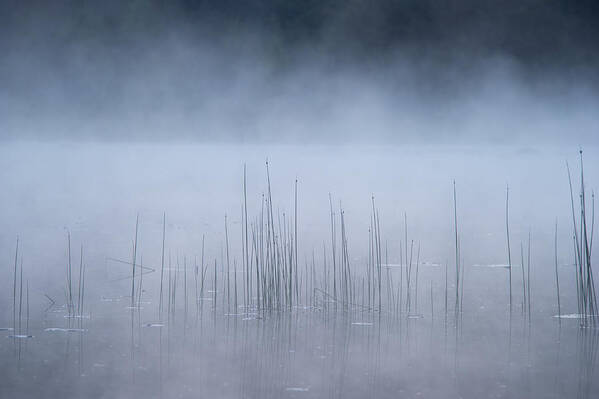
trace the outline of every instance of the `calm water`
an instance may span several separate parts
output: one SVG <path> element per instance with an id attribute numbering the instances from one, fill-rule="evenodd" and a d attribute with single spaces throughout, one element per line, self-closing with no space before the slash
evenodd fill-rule
<path id="1" fill-rule="evenodd" d="M 0 247 L 5 267 L 1 269 L 0 342 L 0 397 L 172 397 L 291 398 L 436 397 L 441 398 L 568 397 L 595 398 L 599 393 L 597 358 L 599 334 L 594 328 L 581 329 L 577 318 L 556 318 L 554 227 L 558 220 L 558 267 L 563 315 L 577 313 L 568 187 L 564 160 L 576 163 L 576 151 L 548 148 L 380 148 L 179 146 L 95 144 L 11 144 L 2 148 L 1 182 L 4 187 Z M 284 260 L 289 258 L 298 275 L 291 277 L 293 301 L 258 307 L 254 259 L 247 284 L 243 250 L 243 164 L 247 165 L 250 258 L 268 245 L 260 242 L 259 225 L 264 226 L 263 195 L 268 195 L 264 160 L 269 157 L 275 244 L 280 251 L 279 275 L 260 268 L 269 296 L 286 299 L 288 280 Z M 461 310 L 456 311 L 455 249 L 452 181 L 456 179 L 462 283 L 457 293 Z M 513 269 L 513 305 L 510 313 L 505 223 L 505 183 L 510 185 L 510 234 Z M 343 278 L 333 272 L 329 192 L 335 220 L 336 273 L 347 264 L 351 271 L 348 299 L 343 299 Z M 298 257 L 289 255 L 294 214 L 294 181 L 298 178 Z M 135 299 L 131 308 L 131 263 L 137 214 L 139 218 L 136 264 Z M 372 195 L 380 222 L 380 261 L 373 250 Z M 597 181 L 598 159 L 591 149 L 585 159 L 589 187 Z M 71 236 L 72 285 L 75 309 L 68 313 L 68 232 Z M 85 267 L 83 309 L 78 311 L 80 249 Z M 160 312 L 163 211 L 166 215 L 162 305 Z M 17 286 L 13 288 L 16 235 L 19 239 Z M 530 313 L 524 299 L 523 278 L 530 286 Z M 341 208 L 345 217 L 346 256 L 342 241 Z M 12 326 L 28 338 L 13 338 Z M 381 265 L 381 286 L 378 290 L 377 265 Z"/>

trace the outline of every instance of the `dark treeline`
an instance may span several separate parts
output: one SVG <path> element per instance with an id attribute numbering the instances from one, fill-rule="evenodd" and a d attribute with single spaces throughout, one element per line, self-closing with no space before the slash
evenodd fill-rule
<path id="1" fill-rule="evenodd" d="M 572 1 L 516 0 L 501 1 L 485 0 L 443 1 L 421 0 L 388 0 L 373 2 L 362 0 L 306 0 L 302 1 L 264 0 L 239 1 L 175 0 L 73 1 L 62 0 L 54 2 L 34 1 L 19 2 L 4 1 L 0 15 L 3 45 L 26 44 L 28 48 L 47 45 L 71 46 L 77 43 L 84 45 L 92 43 L 106 48 L 125 48 L 135 41 L 158 38 L 176 30 L 194 36 L 215 39 L 228 34 L 243 36 L 249 32 L 257 33 L 274 55 L 283 56 L 297 48 L 309 48 L 344 60 L 383 57 L 399 48 L 403 51 L 444 56 L 477 56 L 498 53 L 511 57 L 526 65 L 546 68 L 548 64 L 559 66 L 584 66 L 597 61 L 599 27 L 595 22 L 599 16 L 599 4 L 591 0 Z"/>

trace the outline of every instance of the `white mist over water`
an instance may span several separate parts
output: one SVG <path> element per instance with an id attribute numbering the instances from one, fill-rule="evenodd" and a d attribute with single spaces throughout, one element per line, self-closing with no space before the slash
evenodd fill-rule
<path id="1" fill-rule="evenodd" d="M 422 247 L 422 261 L 444 265 L 454 259 L 452 181 L 456 180 L 459 224 L 464 262 L 469 265 L 506 263 L 505 221 L 505 189 L 510 186 L 510 224 L 515 264 L 519 264 L 519 243 L 528 241 L 528 233 L 532 232 L 535 260 L 552 262 L 553 234 L 556 217 L 559 225 L 560 264 L 571 263 L 569 236 L 571 217 L 565 160 L 576 166 L 576 149 L 548 147 L 346 146 L 150 144 L 71 143 L 53 144 L 31 143 L 6 144 L 2 149 L 1 179 L 5 192 L 1 213 L 4 224 L 0 242 L 6 260 L 11 259 L 16 235 L 20 236 L 25 262 L 43 280 L 61 285 L 67 230 L 78 244 L 84 244 L 87 259 L 103 265 L 107 257 L 128 259 L 134 232 L 136 214 L 140 216 L 140 252 L 149 266 L 159 264 L 163 212 L 167 218 L 167 241 L 174 254 L 198 256 L 203 235 L 206 242 L 206 259 L 220 258 L 224 239 L 224 215 L 228 215 L 232 253 L 241 251 L 241 209 L 243 198 L 243 166 L 247 167 L 248 187 L 248 210 L 250 221 L 260 214 L 262 196 L 267 190 L 265 160 L 269 161 L 274 209 L 280 217 L 292 218 L 294 181 L 298 178 L 298 217 L 299 261 L 310 260 L 314 251 L 320 258 L 323 247 L 330 244 L 329 193 L 335 209 L 342 205 L 347 223 L 350 257 L 357 267 L 366 261 L 372 196 L 380 213 L 382 234 L 388 249 L 389 263 L 397 262 L 406 214 L 410 238 Z M 585 154 L 588 189 L 593 187 L 599 160 L 592 147 Z M 11 269 L 5 269 L 7 283 Z"/>
<path id="2" fill-rule="evenodd" d="M 332 397 L 360 397 L 368 393 L 389 398 L 408 391 L 411 395 L 476 397 L 494 390 L 498 397 L 531 391 L 542 397 L 556 391 L 549 382 L 559 376 L 563 388 L 583 387 L 582 396 L 594 392 L 591 363 L 581 363 L 582 375 L 573 371 L 591 349 L 579 346 L 577 321 L 563 318 L 563 331 L 557 327 L 553 266 L 553 231 L 556 218 L 559 224 L 559 256 L 563 315 L 576 313 L 574 272 L 572 266 L 570 205 L 565 160 L 577 171 L 577 149 L 560 147 L 299 145 L 253 145 L 133 143 L 60 143 L 16 142 L 1 148 L 0 180 L 4 188 L 0 245 L 7 267 L 2 269 L 1 319 L 8 327 L 12 321 L 12 264 L 17 234 L 25 277 L 30 286 L 31 316 L 28 342 L 0 342 L 4 360 L 0 365 L 9 382 L 0 392 L 21 397 L 43 386 L 47 393 L 68 397 L 98 393 L 116 398 L 139 394 L 158 398 L 163 391 L 183 395 L 205 394 L 222 397 L 321 397 L 333 391 Z M 335 209 L 344 207 L 352 272 L 364 274 L 368 255 L 368 232 L 373 195 L 380 215 L 381 233 L 390 264 L 398 264 L 406 214 L 409 238 L 421 247 L 418 308 L 395 319 L 387 312 L 327 312 L 334 302 L 318 292 L 316 305 L 300 302 L 289 312 L 249 312 L 223 304 L 224 217 L 227 213 L 231 259 L 241 279 L 241 216 L 244 164 L 248 174 L 248 212 L 251 220 L 260 214 L 262 195 L 266 193 L 266 159 L 269 163 L 274 213 L 289 218 L 293 211 L 295 178 L 298 182 L 298 257 L 301 268 L 315 256 L 317 274 L 322 272 L 322 246 L 330 248 L 329 192 Z M 80 318 L 65 318 L 64 302 L 68 231 L 71 235 L 74 265 L 78 264 L 79 245 L 83 245 L 86 268 L 86 312 Z M 167 217 L 166 240 L 168 259 L 176 263 L 165 272 L 179 272 L 176 319 L 160 320 L 157 313 L 163 211 Z M 204 236 L 209 280 L 198 319 L 192 293 L 188 299 L 189 319 L 184 323 L 181 263 L 199 259 Z M 458 329 L 452 323 L 454 247 L 452 182 L 456 180 L 460 244 L 465 269 L 464 309 Z M 111 259 L 130 261 L 136 215 L 140 218 L 138 260 L 157 271 L 143 276 L 142 304 L 130 308 L 130 266 Z M 521 313 L 520 244 L 527 248 L 529 231 L 532 235 L 533 329 Z M 505 264 L 505 184 L 510 186 L 510 224 L 514 273 L 514 321 L 507 317 L 508 289 L 507 268 L 481 266 Z M 588 189 L 596 182 L 599 159 L 593 146 L 584 153 Z M 447 264 L 449 277 L 450 321 L 444 318 L 444 278 Z M 218 289 L 213 292 L 211 264 L 218 262 Z M 54 380 L 49 370 L 56 369 L 76 380 Z M 14 373 L 13 348 L 16 352 L 22 375 Z M 395 282 L 402 267 L 389 267 Z M 23 385 L 28 372 L 39 382 Z M 57 303 L 48 312 L 49 295 Z M 535 375 L 526 374 L 532 365 Z"/>

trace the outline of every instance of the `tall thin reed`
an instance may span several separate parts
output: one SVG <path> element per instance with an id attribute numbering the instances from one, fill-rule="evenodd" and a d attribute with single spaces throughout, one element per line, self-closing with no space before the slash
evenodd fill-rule
<path id="1" fill-rule="evenodd" d="M 136 267 L 137 245 L 138 235 L 139 217 L 139 213 L 136 217 L 135 237 L 133 245 L 132 266 L 132 274 L 131 297 L 131 308 L 135 308 L 135 273 Z M 70 235 L 69 237 L 69 244 L 70 242 Z M 69 252 L 70 254 L 70 249 Z M 70 264 L 70 259 L 69 262 Z"/>
<path id="2" fill-rule="evenodd" d="M 13 286 L 13 334 L 16 330 L 15 331 L 16 324 L 16 298 L 17 276 L 18 261 L 19 243 L 19 238 L 17 235 L 16 241 L 16 245 L 14 263 Z"/>
<path id="3" fill-rule="evenodd" d="M 558 224 L 556 219 L 555 227 L 554 248 L 555 273 L 556 281 L 556 291 L 558 310 L 558 319 L 561 324 L 561 313 L 560 290 L 559 280 L 558 265 Z"/>
<path id="4" fill-rule="evenodd" d="M 457 206 L 456 185 L 454 179 L 453 184 L 454 213 L 455 240 L 455 254 L 456 276 L 455 303 L 455 308 L 456 316 L 459 311 L 459 303 L 460 305 L 459 297 L 460 275 L 459 249 L 458 244 L 458 231 L 457 210 Z"/>
<path id="5" fill-rule="evenodd" d="M 166 214 L 164 211 L 163 216 L 162 242 L 161 259 L 161 269 L 160 282 L 159 305 L 159 319 L 163 318 L 162 317 L 163 301 L 163 286 L 164 274 L 165 252 L 165 243 L 166 221 Z"/>
<path id="6" fill-rule="evenodd" d="M 512 272 L 511 251 L 510 244 L 509 221 L 509 186 L 506 186 L 506 204 L 505 209 L 506 229 L 507 245 L 508 259 L 509 281 L 509 303 L 510 313 L 512 310 Z"/>

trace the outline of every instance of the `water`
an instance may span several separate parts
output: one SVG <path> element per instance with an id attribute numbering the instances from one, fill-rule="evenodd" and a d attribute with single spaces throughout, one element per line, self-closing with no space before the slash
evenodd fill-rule
<path id="1" fill-rule="evenodd" d="M 581 328 L 577 306 L 568 190 L 563 160 L 575 158 L 566 148 L 423 148 L 147 145 L 15 143 L 1 148 L 0 178 L 6 194 L 0 214 L 4 224 L 0 241 L 5 266 L 0 272 L 0 374 L 0 397 L 77 397 L 354 398 L 421 398 L 596 397 L 599 393 L 598 349 L 599 331 L 591 327 Z M 298 280 L 292 279 L 292 303 L 287 298 L 285 283 L 271 305 L 259 308 L 253 272 L 251 294 L 246 295 L 242 232 L 243 164 L 248 166 L 248 217 L 252 222 L 260 214 L 262 194 L 267 191 L 264 161 L 269 157 L 276 232 L 293 231 L 294 177 L 299 177 Z M 353 284 L 345 297 L 340 276 L 337 297 L 333 293 L 329 192 L 335 211 L 338 274 L 343 265 L 339 200 L 344 209 L 348 257 Z M 369 231 L 374 194 L 381 227 L 381 308 L 375 276 L 377 272 Z M 504 215 L 506 181 L 510 186 L 513 304 L 509 307 Z M 456 294 L 452 183 L 456 179 L 463 288 Z M 531 230 L 530 314 L 523 295 L 520 243 L 526 251 Z M 23 262 L 23 292 L 17 279 L 16 320 L 13 326 L 13 261 L 17 233 Z M 136 264 L 143 264 L 144 275 L 136 272 L 135 301 L 131 301 L 132 248 L 137 214 L 140 219 Z M 553 228 L 558 219 L 558 270 L 561 288 L 561 318 L 556 316 Z M 67 230 L 71 235 L 74 308 L 66 306 Z M 589 187 L 597 180 L 598 158 L 590 152 L 586 159 Z M 83 309 L 78 310 L 80 245 L 85 267 Z M 167 219 L 162 302 L 160 292 L 163 211 Z M 205 240 L 203 292 L 200 272 L 197 292 L 195 266 L 202 265 L 202 236 Z M 406 253 L 404 216 L 407 214 L 408 243 L 414 242 L 412 261 Z M 226 268 L 225 211 L 228 216 L 229 272 Z M 407 272 L 410 271 L 410 305 L 407 296 Z M 416 251 L 421 246 L 418 266 Z"/>
<path id="2" fill-rule="evenodd" d="M 446 322 L 444 312 L 417 320 L 373 314 L 314 311 L 268 312 L 250 323 L 205 309 L 200 316 L 190 315 L 184 328 L 183 320 L 166 325 L 162 328 L 146 328 L 144 312 L 127 312 L 116 306 L 107 306 L 103 316 L 84 322 L 85 331 L 74 330 L 65 335 L 44 331 L 24 343 L 6 342 L 2 344 L 3 397 L 26 397 L 41 392 L 49 396 L 77 397 L 95 395 L 122 397 L 133 395 L 176 397 L 295 397 L 300 394 L 307 397 L 396 397 L 400 395 L 408 397 L 562 397 L 567 396 L 594 397 L 598 389 L 595 368 L 598 333 L 579 329 L 576 322 L 560 323 L 550 317 L 534 317 L 530 324 L 519 312 L 514 312 L 510 330 L 509 314 L 494 314 L 470 309 L 457 320 L 450 314 Z M 13 355 L 14 345 L 20 345 L 19 359 Z M 32 330 L 40 328 L 37 322 Z"/>

